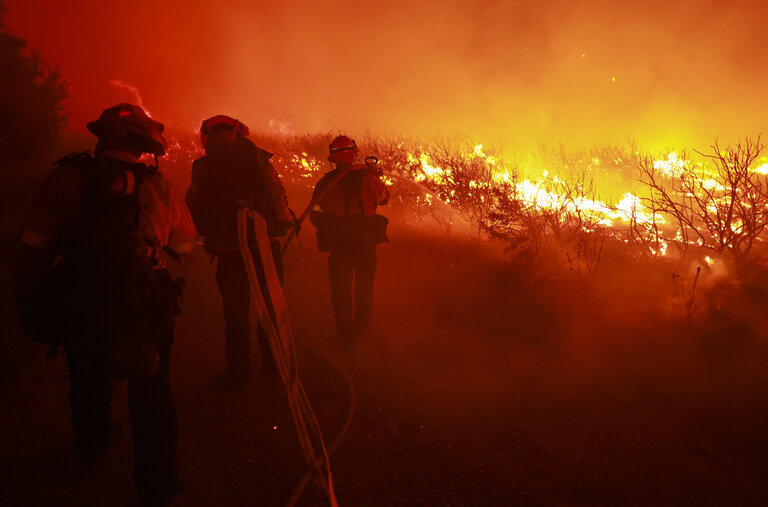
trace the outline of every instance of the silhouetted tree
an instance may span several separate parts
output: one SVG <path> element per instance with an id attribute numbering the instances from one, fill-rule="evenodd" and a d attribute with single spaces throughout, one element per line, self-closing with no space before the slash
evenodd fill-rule
<path id="1" fill-rule="evenodd" d="M 15 170 L 21 165 L 38 161 L 52 145 L 58 133 L 65 123 L 63 100 L 69 95 L 59 68 L 50 68 L 36 51 L 28 49 L 25 39 L 8 31 L 4 21 L 5 5 L 0 1 L 0 176 L 10 170 Z"/>

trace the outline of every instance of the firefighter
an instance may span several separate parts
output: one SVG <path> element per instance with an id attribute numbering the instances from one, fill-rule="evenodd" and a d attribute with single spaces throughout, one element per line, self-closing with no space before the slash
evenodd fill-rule
<path id="1" fill-rule="evenodd" d="M 317 202 L 310 213 L 310 220 L 317 228 L 317 238 L 320 251 L 329 251 L 328 261 L 333 312 L 338 330 L 342 336 L 347 337 L 362 333 L 372 319 L 373 287 L 377 264 L 376 248 L 378 244 L 388 241 L 386 234 L 387 219 L 376 213 L 377 206 L 387 204 L 389 200 L 389 191 L 382 182 L 376 164 L 357 164 L 359 150 L 354 140 L 341 134 L 330 143 L 328 161 L 336 166 L 316 183 L 312 202 Z M 354 297 L 351 293 L 354 279 Z"/>
<path id="2" fill-rule="evenodd" d="M 103 111 L 97 120 L 86 126 L 98 139 L 94 153 L 71 154 L 61 160 L 42 184 L 25 219 L 13 259 L 14 281 L 21 327 L 36 340 L 56 347 L 64 346 L 70 373 L 70 400 L 75 454 L 88 470 L 98 470 L 100 461 L 115 437 L 114 425 L 109 421 L 109 407 L 114 379 L 126 378 L 135 460 L 134 478 L 141 505 L 168 505 L 175 494 L 182 492 L 177 479 L 177 418 L 172 398 L 169 374 L 170 351 L 173 338 L 173 318 L 179 311 L 180 283 L 172 282 L 165 263 L 166 252 L 178 257 L 191 251 L 197 233 L 185 203 L 157 169 L 157 157 L 163 155 L 168 145 L 162 134 L 164 126 L 147 116 L 140 106 L 121 104 Z M 155 166 L 148 166 L 137 161 L 144 152 L 155 156 Z"/>
<path id="3" fill-rule="evenodd" d="M 278 238 L 287 234 L 295 219 L 288 205 L 285 190 L 270 160 L 272 154 L 256 146 L 246 137 L 250 131 L 246 125 L 228 116 L 218 115 L 203 121 L 200 131 L 201 141 L 207 155 L 194 161 L 190 187 L 186 195 L 186 199 L 200 234 L 204 237 L 204 250 L 218 259 L 215 278 L 222 297 L 225 326 L 225 353 L 228 369 L 216 376 L 219 387 L 238 392 L 245 390 L 251 374 L 249 310 L 250 300 L 250 287 L 238 244 L 237 231 L 237 209 L 245 205 L 266 219 L 272 252 L 281 283 L 284 279 Z M 263 371 L 267 377 L 275 377 L 277 372 L 264 327 L 258 323 L 257 338 L 261 351 Z M 260 286 L 266 291 L 266 280 L 253 232 L 249 226 L 249 243 Z"/>

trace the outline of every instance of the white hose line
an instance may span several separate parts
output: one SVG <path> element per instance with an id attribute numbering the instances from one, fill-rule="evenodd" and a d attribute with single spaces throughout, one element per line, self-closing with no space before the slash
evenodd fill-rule
<path id="1" fill-rule="evenodd" d="M 347 415 L 340 431 L 327 448 L 328 454 L 331 457 L 346 435 L 351 425 L 356 405 L 357 395 L 353 382 L 347 372 L 335 362 L 320 352 L 305 340 L 301 340 L 308 349 L 332 368 L 341 374 L 345 381 L 349 390 L 350 401 Z M 313 474 L 313 470 L 308 470 L 302 477 L 300 481 L 292 493 L 287 503 L 287 507 L 294 507 L 312 478 Z M 299 335 L 295 335 L 297 339 L 301 339 Z"/>
<path id="2" fill-rule="evenodd" d="M 242 258 L 254 299 L 258 321 L 266 332 L 271 350 L 286 391 L 299 442 L 317 485 L 327 496 L 331 507 L 338 507 L 333 487 L 329 458 L 320 427 L 299 377 L 292 329 L 283 292 L 277 274 L 268 236 L 266 222 L 259 214 L 247 208 L 241 208 L 238 212 L 238 241 Z M 253 221 L 253 229 L 266 280 L 268 294 L 274 311 L 274 320 L 267 307 L 266 296 L 262 292 L 248 242 L 248 218 Z"/>
<path id="3" fill-rule="evenodd" d="M 309 215 L 314 207 L 339 181 L 356 166 L 353 164 L 341 171 L 336 175 L 319 191 L 314 195 L 310 202 L 293 227 L 286 238 L 281 248 L 280 256 L 284 257 L 285 253 L 294 237 L 297 236 L 302 224 Z"/>

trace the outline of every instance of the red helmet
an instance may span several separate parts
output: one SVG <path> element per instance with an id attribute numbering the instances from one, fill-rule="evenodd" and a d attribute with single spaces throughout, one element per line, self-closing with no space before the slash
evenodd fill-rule
<path id="1" fill-rule="evenodd" d="M 248 136 L 249 132 L 248 127 L 238 120 L 228 116 L 222 115 L 217 115 L 203 121 L 200 129 L 201 143 L 204 148 L 208 148 L 209 140 L 210 136 L 214 133 L 223 130 L 229 130 L 234 132 L 236 138 Z"/>
<path id="2" fill-rule="evenodd" d="M 164 125 L 150 118 L 141 107 L 126 103 L 122 103 L 104 110 L 96 121 L 88 122 L 87 129 L 96 136 L 101 137 L 108 133 L 114 134 L 124 139 L 129 132 L 134 135 L 127 141 L 143 152 L 160 156 L 165 154 L 168 144 L 162 133 L 164 129 Z"/>
<path id="3" fill-rule="evenodd" d="M 346 163 L 351 164 L 356 160 L 359 152 L 358 148 L 354 140 L 344 135 L 340 135 L 333 139 L 329 146 L 329 153 L 328 160 L 333 163 Z"/>

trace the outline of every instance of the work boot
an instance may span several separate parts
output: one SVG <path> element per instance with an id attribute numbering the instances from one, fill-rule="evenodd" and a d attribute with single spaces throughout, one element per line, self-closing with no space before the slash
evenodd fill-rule
<path id="1" fill-rule="evenodd" d="M 143 488 L 138 491 L 138 507 L 168 507 L 172 504 L 174 496 L 184 494 L 184 489 L 178 480 L 171 481 L 173 482 L 162 487 Z"/>
<path id="2" fill-rule="evenodd" d="M 218 374 L 216 377 L 216 384 L 219 388 L 236 393 L 243 393 L 247 392 L 249 384 L 248 377 L 237 377 L 228 371 Z"/>

